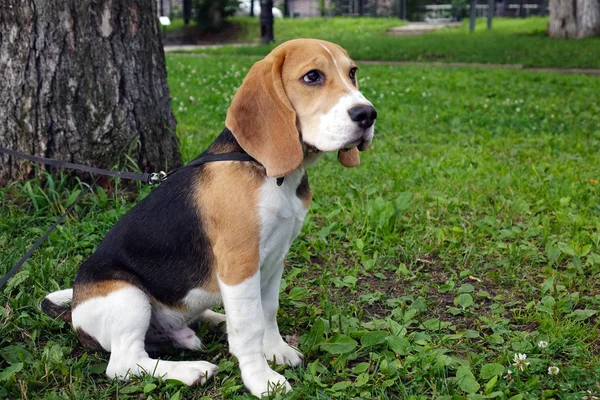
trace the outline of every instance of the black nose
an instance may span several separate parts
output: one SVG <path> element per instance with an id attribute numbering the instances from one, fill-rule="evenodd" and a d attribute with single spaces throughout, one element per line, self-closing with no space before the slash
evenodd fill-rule
<path id="1" fill-rule="evenodd" d="M 361 128 L 366 129 L 373 125 L 377 116 L 377 112 L 373 106 L 360 105 L 362 106 L 356 106 L 348 110 L 348 113 L 351 119 L 357 123 Z"/>

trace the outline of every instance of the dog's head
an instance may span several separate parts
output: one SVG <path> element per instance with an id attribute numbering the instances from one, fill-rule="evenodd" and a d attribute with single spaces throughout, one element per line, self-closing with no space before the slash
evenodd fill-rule
<path id="1" fill-rule="evenodd" d="M 332 43 L 311 39 L 299 39 L 286 42 L 276 48 L 264 59 L 254 64 L 237 92 L 227 113 L 226 125 L 232 132 L 243 149 L 265 166 L 268 175 L 272 177 L 284 177 L 299 167 L 305 156 L 305 150 L 316 152 L 338 151 L 338 159 L 343 165 L 350 167 L 358 165 L 360 161 L 358 150 L 365 150 L 373 139 L 374 125 L 377 114 L 373 106 L 358 89 L 355 65 L 344 49 Z"/>

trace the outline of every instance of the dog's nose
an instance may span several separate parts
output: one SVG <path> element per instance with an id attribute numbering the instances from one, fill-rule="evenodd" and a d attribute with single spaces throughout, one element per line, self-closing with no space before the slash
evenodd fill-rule
<path id="1" fill-rule="evenodd" d="M 348 110 L 348 113 L 351 119 L 357 123 L 361 128 L 366 129 L 373 125 L 377 117 L 377 113 L 374 107 L 370 105 L 362 105 L 360 106 L 356 106 Z"/>

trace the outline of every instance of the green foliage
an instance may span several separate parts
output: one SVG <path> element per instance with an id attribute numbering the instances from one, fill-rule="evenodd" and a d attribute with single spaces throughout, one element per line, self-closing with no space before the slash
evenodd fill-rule
<path id="1" fill-rule="evenodd" d="M 234 15 L 239 6 L 239 0 L 192 0 L 194 18 L 198 27 L 202 30 L 212 29 L 217 30 L 221 28 L 226 18 Z"/>
<path id="2" fill-rule="evenodd" d="M 282 285 L 279 325 L 284 336 L 296 341 L 307 359 L 301 368 L 277 367 L 293 384 L 294 392 L 280 398 L 299 399 L 540 399 L 573 399 L 599 395 L 600 366 L 599 330 L 600 224 L 598 156 L 600 149 L 600 80 L 577 75 L 537 74 L 519 71 L 359 65 L 359 84 L 364 94 L 375 103 L 379 115 L 373 147 L 362 154 L 361 167 L 345 170 L 331 153 L 309 171 L 314 200 L 303 231 L 291 248 Z M 109 228 L 150 189 L 144 187 L 133 195 L 118 186 L 113 190 L 94 189 L 0 294 L 0 398 L 121 398 L 125 399 L 252 398 L 243 388 L 236 360 L 229 354 L 225 335 L 202 325 L 197 331 L 207 349 L 200 353 L 169 349 L 160 356 L 170 360 L 208 360 L 220 365 L 216 379 L 205 387 L 186 387 L 176 382 L 147 376 L 120 383 L 104 377 L 108 355 L 84 350 L 67 324 L 47 317 L 36 308 L 44 294 L 71 285 L 78 265 L 93 251 Z M 183 158 L 190 161 L 220 133 L 231 96 L 256 58 L 169 56 L 167 65 Z M 44 182 L 36 180 L 0 189 L 0 274 L 12 266 L 84 186 L 60 176 L 47 175 Z M 515 354 L 527 354 L 518 364 Z"/>
<path id="3" fill-rule="evenodd" d="M 311 37 L 332 41 L 344 47 L 355 60 L 407 61 L 426 62 L 455 62 L 499 64 L 515 64 L 527 67 L 593 68 L 600 68 L 600 37 L 581 40 L 553 40 L 546 36 L 548 18 L 536 17 L 521 19 L 495 18 L 493 22 L 493 30 L 487 31 L 485 19 L 478 19 L 475 33 L 470 33 L 466 19 L 459 28 L 439 30 L 425 35 L 391 36 L 385 33 L 392 27 L 406 23 L 396 18 L 337 18 L 285 19 L 275 20 L 274 32 L 277 43 L 270 46 L 234 47 L 228 46 L 217 49 L 202 49 L 197 52 L 212 54 L 230 54 L 264 56 L 277 44 L 287 40 L 302 37 Z M 258 41 L 258 20 L 249 18 L 232 18 L 236 23 L 248 26 L 248 36 L 238 38 L 240 42 Z"/>

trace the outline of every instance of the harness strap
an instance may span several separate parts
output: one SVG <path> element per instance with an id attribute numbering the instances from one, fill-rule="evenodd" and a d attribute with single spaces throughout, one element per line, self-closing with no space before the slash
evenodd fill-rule
<path id="1" fill-rule="evenodd" d="M 223 153 L 221 154 L 209 154 L 203 155 L 193 160 L 181 167 L 169 172 L 167 176 L 172 174 L 180 169 L 188 167 L 197 167 L 209 162 L 226 161 L 247 161 L 254 162 L 259 165 L 263 165 L 247 153 Z"/>

